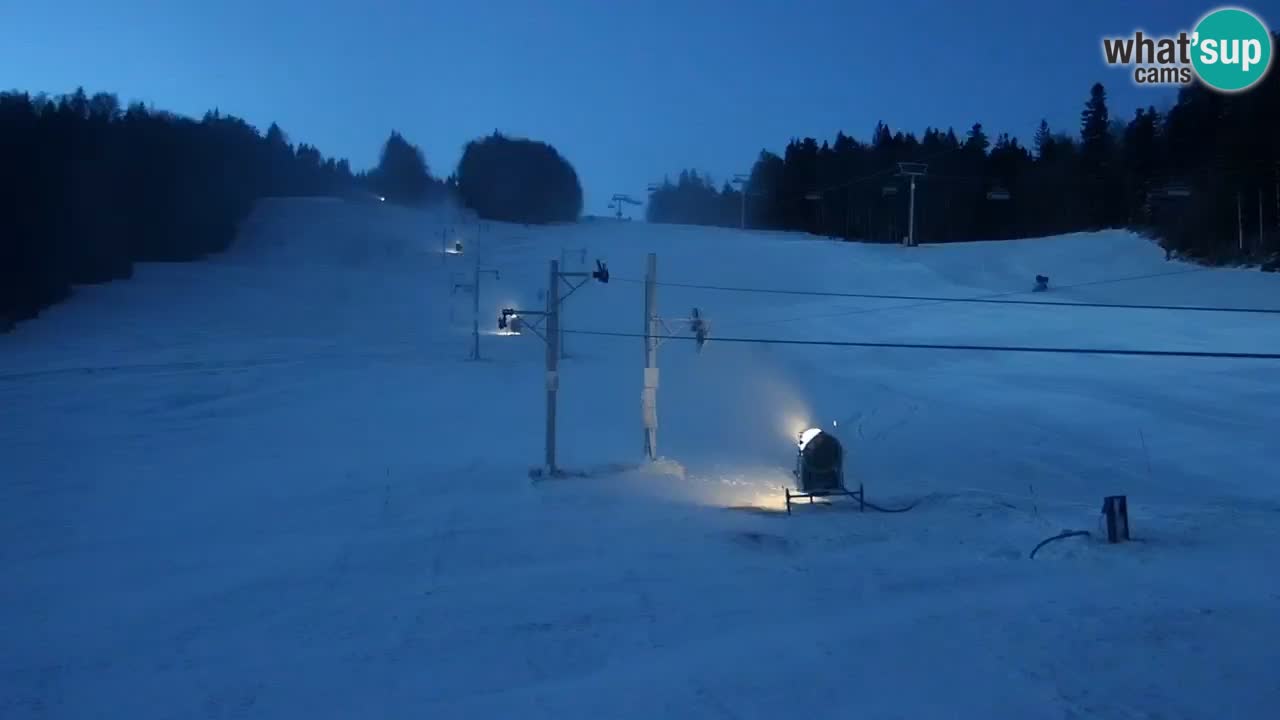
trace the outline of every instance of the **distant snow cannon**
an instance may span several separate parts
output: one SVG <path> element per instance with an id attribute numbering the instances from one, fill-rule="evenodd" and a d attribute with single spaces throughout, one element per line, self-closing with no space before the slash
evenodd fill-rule
<path id="1" fill-rule="evenodd" d="M 499 330 L 511 334 L 520 334 L 524 327 L 524 322 L 522 317 L 512 309 L 503 309 L 498 319 L 498 326 Z"/>
<path id="2" fill-rule="evenodd" d="M 843 448 L 835 437 L 818 428 L 810 428 L 800 433 L 797 444 L 798 448 L 795 474 L 801 491 L 813 493 L 823 492 L 843 488 Z"/>
<path id="3" fill-rule="evenodd" d="M 1047 291 L 1048 288 L 1049 278 L 1044 275 L 1037 274 L 1035 277 L 1035 284 L 1033 288 L 1033 292 L 1040 292 Z"/>
<path id="4" fill-rule="evenodd" d="M 464 244 L 462 239 L 458 232 L 454 229 L 449 227 L 441 228 L 441 245 L 443 255 L 464 255 Z M 452 236 L 452 241 L 449 240 Z"/>
<path id="5" fill-rule="evenodd" d="M 797 489 L 785 488 L 786 509 L 790 515 L 793 498 L 807 497 L 811 505 L 814 497 L 845 496 L 857 499 L 860 510 L 864 510 L 864 493 L 860 483 L 856 491 L 849 490 L 845 485 L 843 468 L 844 454 L 842 445 L 835 436 L 818 428 L 809 428 L 798 434 L 796 464 L 794 474 Z"/>

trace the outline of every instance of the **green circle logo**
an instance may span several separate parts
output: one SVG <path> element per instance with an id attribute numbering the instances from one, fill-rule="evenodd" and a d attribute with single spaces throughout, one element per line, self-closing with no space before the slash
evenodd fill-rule
<path id="1" fill-rule="evenodd" d="M 1226 92 L 1235 92 L 1247 89 L 1257 83 L 1266 73 L 1271 61 L 1272 46 L 1270 33 L 1260 20 L 1250 12 L 1237 8 L 1223 8 L 1207 14 L 1194 29 L 1192 63 L 1201 80 L 1212 88 Z"/>

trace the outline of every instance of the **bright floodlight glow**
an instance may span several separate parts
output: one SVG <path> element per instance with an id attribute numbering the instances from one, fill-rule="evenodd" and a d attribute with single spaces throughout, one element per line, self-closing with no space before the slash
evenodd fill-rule
<path id="1" fill-rule="evenodd" d="M 823 432 L 820 428 L 811 428 L 801 432 L 799 440 L 799 448 L 802 452 L 809 442 L 815 437 Z"/>
<path id="2" fill-rule="evenodd" d="M 813 426 L 809 419 L 809 413 L 798 409 L 789 411 L 779 417 L 780 421 L 777 426 L 784 438 L 794 440 L 802 431 Z"/>
<path id="3" fill-rule="evenodd" d="M 383 196 L 378 196 L 379 201 L 381 202 L 385 202 L 386 198 Z"/>

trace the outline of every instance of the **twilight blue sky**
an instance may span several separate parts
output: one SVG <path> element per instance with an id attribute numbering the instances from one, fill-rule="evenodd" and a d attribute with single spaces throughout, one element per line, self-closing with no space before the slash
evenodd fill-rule
<path id="1" fill-rule="evenodd" d="M 363 169 L 375 163 L 381 143 L 393 127 L 423 148 L 434 173 L 447 176 L 468 140 L 496 129 L 549 141 L 576 165 L 588 197 L 584 212 L 600 214 L 613 191 L 643 196 L 646 183 L 693 166 L 720 180 L 748 169 L 762 147 L 780 152 L 790 137 L 832 138 L 838 129 L 865 141 L 878 120 L 917 134 L 929 124 L 963 131 L 979 120 L 991 136 L 1007 131 L 1028 142 L 1041 116 L 1057 129 L 1076 130 L 1090 84 L 1101 79 L 1109 89 L 1113 116 L 1128 118 L 1137 106 L 1168 104 L 1172 90 L 1136 87 L 1125 70 L 1104 67 L 1099 38 L 1140 29 L 1161 34 L 1190 28 L 1215 3 L 1184 0 L 1038 2 L 966 0 L 666 0 L 420 1 L 346 0 L 0 0 L 0 88 L 63 93 L 81 85 L 193 115 L 215 106 L 264 128 L 275 119 L 295 142 L 308 142 Z M 1280 11 L 1270 0 L 1243 4 L 1274 28 Z"/>

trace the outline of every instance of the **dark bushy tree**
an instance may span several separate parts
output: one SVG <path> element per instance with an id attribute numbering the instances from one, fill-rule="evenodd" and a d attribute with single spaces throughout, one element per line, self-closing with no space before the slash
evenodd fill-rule
<path id="1" fill-rule="evenodd" d="M 575 221 L 581 213 L 583 201 L 578 175 L 570 163 L 547 143 L 521 138 L 510 138 L 496 132 L 492 135 L 467 143 L 457 169 L 456 182 L 460 199 L 481 217 L 494 220 L 535 224 Z"/>
<path id="2" fill-rule="evenodd" d="M 0 94 L 0 215 L 0 330 L 68 296 L 75 285 L 130 277 L 135 261 L 190 261 L 227 248 L 258 197 L 270 195 L 310 195 L 336 193 L 353 182 L 346 164 L 323 160 L 317 149 L 303 145 L 294 153 L 281 129 L 273 125 L 265 138 L 243 120 L 212 111 L 199 120 L 173 115 L 135 103 L 123 110 L 114 95 L 77 92 L 56 99 L 13 92 Z"/>

